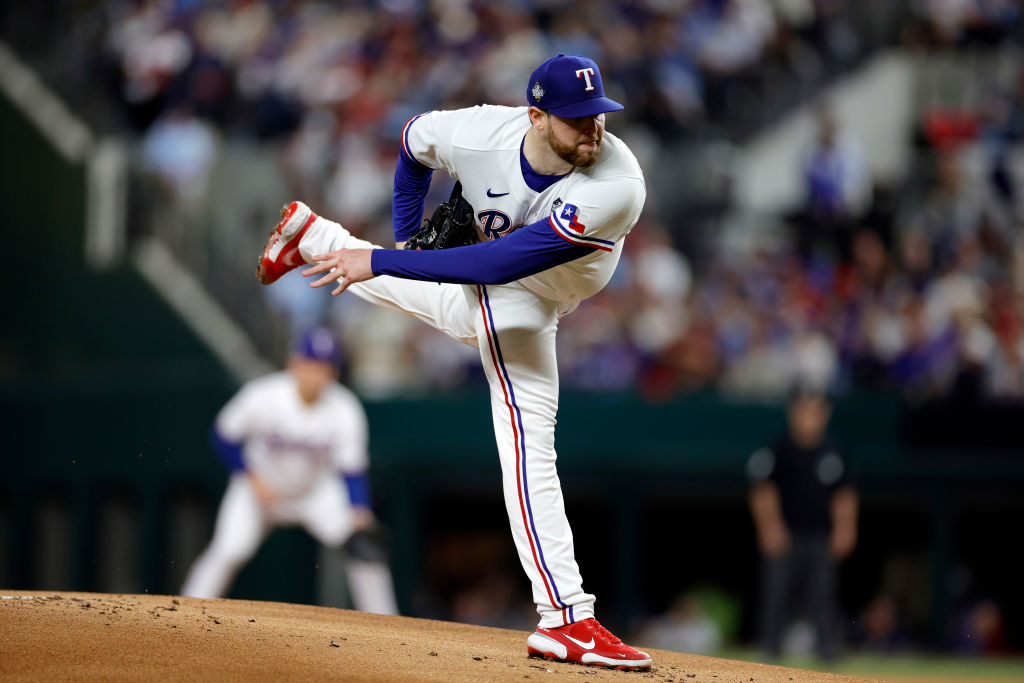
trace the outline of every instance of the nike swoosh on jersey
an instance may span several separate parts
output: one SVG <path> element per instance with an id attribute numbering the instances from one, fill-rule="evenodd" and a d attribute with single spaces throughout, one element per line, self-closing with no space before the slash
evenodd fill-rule
<path id="1" fill-rule="evenodd" d="M 491 189 L 489 187 L 486 192 L 487 196 L 493 198 L 505 196 L 509 194 L 509 192 L 499 193 L 492 193 Z"/>
<path id="2" fill-rule="evenodd" d="M 585 643 L 572 637 L 573 636 L 564 635 L 564 637 L 570 640 L 578 645 L 584 649 L 589 650 L 595 648 L 595 641 L 592 637 L 589 642 Z"/>

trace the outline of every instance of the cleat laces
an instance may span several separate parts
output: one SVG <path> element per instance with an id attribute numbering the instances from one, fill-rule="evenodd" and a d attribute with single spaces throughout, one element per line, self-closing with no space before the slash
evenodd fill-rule
<path id="1" fill-rule="evenodd" d="M 588 625 L 589 627 L 596 635 L 612 645 L 622 645 L 622 641 L 617 637 L 605 628 L 594 618 L 593 623 Z"/>

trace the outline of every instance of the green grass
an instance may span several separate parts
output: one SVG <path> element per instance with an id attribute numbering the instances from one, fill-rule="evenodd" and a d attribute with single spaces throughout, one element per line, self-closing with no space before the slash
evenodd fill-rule
<path id="1" fill-rule="evenodd" d="M 936 683 L 1010 682 L 1024 683 L 1024 657 L 962 657 L 946 655 L 914 654 L 882 655 L 852 654 L 832 666 L 812 657 L 789 656 L 772 663 L 811 671 L 825 671 L 893 682 Z M 718 654 L 719 656 L 746 661 L 763 661 L 754 650 L 732 650 Z"/>
<path id="2" fill-rule="evenodd" d="M 986 658 L 921 655 L 857 655 L 842 661 L 836 671 L 862 676 L 888 679 L 894 677 L 906 678 L 915 677 L 946 681 L 1007 681 L 1024 682 L 1024 658 L 1012 658 L 990 657 Z"/>

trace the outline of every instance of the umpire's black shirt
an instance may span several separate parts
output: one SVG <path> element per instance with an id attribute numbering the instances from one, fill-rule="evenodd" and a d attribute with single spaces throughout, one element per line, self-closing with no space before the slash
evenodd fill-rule
<path id="1" fill-rule="evenodd" d="M 834 443 L 829 438 L 817 447 L 806 449 L 796 445 L 788 435 L 781 438 L 769 447 L 759 449 L 752 454 L 747 465 L 747 472 L 752 484 L 756 485 L 766 481 L 774 481 L 779 491 L 783 518 L 791 534 L 804 536 L 829 534 L 831 529 L 830 501 L 832 497 L 839 488 L 850 483 L 848 469 Z"/>

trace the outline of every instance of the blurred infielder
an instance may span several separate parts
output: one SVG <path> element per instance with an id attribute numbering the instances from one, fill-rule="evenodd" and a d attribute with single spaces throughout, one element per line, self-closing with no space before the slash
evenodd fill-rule
<path id="1" fill-rule="evenodd" d="M 605 286 L 617 265 L 625 238 L 640 216 L 647 192 L 639 164 L 624 143 L 605 131 L 605 112 L 621 110 L 623 106 L 605 97 L 599 67 L 588 57 L 557 55 L 535 69 L 526 87 L 528 107 L 483 106 L 418 115 L 405 126 L 395 177 L 393 221 L 398 248 L 417 234 L 433 169 L 444 170 L 461 182 L 462 195 L 472 207 L 478 244 L 438 250 L 382 249 L 354 237 L 339 224 L 319 217 L 300 201 L 288 205 L 263 254 L 257 276 L 266 285 L 304 262 L 317 264 L 303 275 L 325 274 L 313 287 L 338 282 L 335 295 L 350 287 L 362 299 L 406 313 L 479 350 L 490 387 L 493 423 L 503 472 L 504 498 L 520 560 L 532 583 L 541 623 L 527 642 L 529 655 L 628 669 L 650 666 L 650 656 L 625 645 L 594 619 L 594 596 L 584 592 L 556 469 L 554 439 L 558 389 L 555 337 L 558 320 Z"/>
<path id="2" fill-rule="evenodd" d="M 215 420 L 212 437 L 216 450 L 233 472 L 218 513 L 213 539 L 190 569 L 181 593 L 187 597 L 220 598 L 227 592 L 237 572 L 255 554 L 269 530 L 277 526 L 301 525 L 326 547 L 338 547 L 345 543 L 349 558 L 345 565 L 351 599 L 357 610 L 397 615 L 390 572 L 383 560 L 383 554 L 368 537 L 373 523 L 367 473 L 367 419 L 357 396 L 336 381 L 341 350 L 332 332 L 318 327 L 304 334 L 293 349 L 286 369 L 248 382 L 222 409 Z"/>

